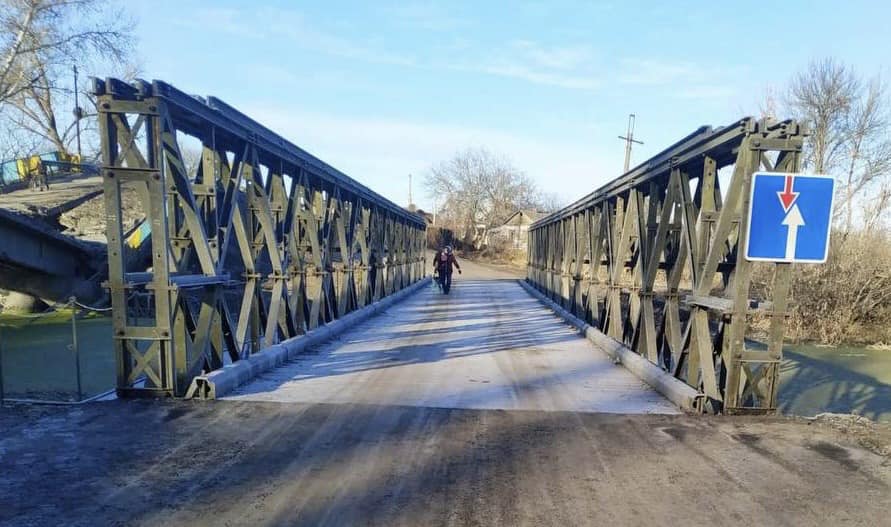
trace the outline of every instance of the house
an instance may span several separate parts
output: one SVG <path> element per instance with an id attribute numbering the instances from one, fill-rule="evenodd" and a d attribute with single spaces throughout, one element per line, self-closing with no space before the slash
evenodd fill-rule
<path id="1" fill-rule="evenodd" d="M 544 215 L 534 211 L 528 211 L 518 210 L 509 217 L 503 224 L 488 231 L 487 236 L 487 244 L 493 244 L 499 242 L 505 242 L 512 248 L 519 250 L 526 250 L 527 247 L 529 226 Z"/>

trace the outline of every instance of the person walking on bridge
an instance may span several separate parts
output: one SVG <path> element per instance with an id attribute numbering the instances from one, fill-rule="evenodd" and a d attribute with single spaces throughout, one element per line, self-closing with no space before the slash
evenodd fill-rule
<path id="1" fill-rule="evenodd" d="M 444 294 L 449 294 L 452 278 L 453 266 L 461 274 L 461 269 L 455 257 L 451 246 L 447 245 L 438 251 L 434 258 L 434 271 L 438 276 L 438 282 Z"/>
<path id="2" fill-rule="evenodd" d="M 31 174 L 30 183 L 32 189 L 42 191 L 49 190 L 47 168 L 42 159 L 38 158 L 37 164 Z"/>

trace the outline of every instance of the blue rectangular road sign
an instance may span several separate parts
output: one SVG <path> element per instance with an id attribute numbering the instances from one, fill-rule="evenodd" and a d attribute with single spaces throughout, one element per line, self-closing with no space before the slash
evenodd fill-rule
<path id="1" fill-rule="evenodd" d="M 746 239 L 745 258 L 751 261 L 821 263 L 827 261 L 834 195 L 835 180 L 830 176 L 781 173 L 759 172 L 753 175 L 749 208 L 749 219 Z"/>

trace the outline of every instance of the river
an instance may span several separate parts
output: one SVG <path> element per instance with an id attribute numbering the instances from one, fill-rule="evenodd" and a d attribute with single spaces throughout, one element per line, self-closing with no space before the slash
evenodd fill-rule
<path id="1" fill-rule="evenodd" d="M 92 315 L 78 319 L 75 332 L 71 322 L 71 310 L 63 310 L 43 315 L 18 315 L 7 313 L 0 314 L 0 397 L 69 401 L 86 398 L 113 388 L 115 384 L 116 366 L 112 343 L 111 318 Z"/>
<path id="2" fill-rule="evenodd" d="M 792 415 L 812 416 L 822 412 L 855 413 L 876 421 L 891 422 L 891 351 L 851 347 L 826 347 L 810 345 L 786 346 L 780 373 L 780 384 L 778 400 L 779 409 L 782 413 Z"/>

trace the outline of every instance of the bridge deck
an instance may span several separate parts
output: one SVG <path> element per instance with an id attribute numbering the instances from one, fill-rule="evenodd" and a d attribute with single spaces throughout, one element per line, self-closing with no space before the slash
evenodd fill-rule
<path id="1" fill-rule="evenodd" d="M 77 206 L 88 200 L 101 194 L 103 189 L 101 176 L 95 175 L 88 175 L 72 174 L 50 179 L 49 190 L 39 191 L 24 187 L 7 192 L 0 192 L 0 208 L 27 214 L 52 216 L 60 214 Z"/>
<path id="2" fill-rule="evenodd" d="M 498 274 L 468 262 L 463 276 L 456 275 L 451 295 L 443 295 L 433 286 L 289 364 L 260 377 L 236 392 L 230 399 L 285 402 L 382 404 L 447 408 L 564 411 L 619 413 L 678 413 L 677 408 L 608 357 L 524 291 L 513 279 L 491 280 Z"/>

